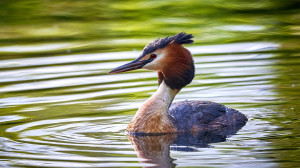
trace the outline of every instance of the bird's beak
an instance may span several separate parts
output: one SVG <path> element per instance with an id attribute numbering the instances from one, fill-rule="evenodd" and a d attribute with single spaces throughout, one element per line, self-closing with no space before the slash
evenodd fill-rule
<path id="1" fill-rule="evenodd" d="M 107 73 L 110 74 L 118 73 L 134 70 L 142 68 L 145 64 L 146 64 L 152 61 L 148 59 L 149 60 L 145 60 L 139 61 L 139 59 L 137 59 L 133 61 L 118 67 L 114 69 Z"/>

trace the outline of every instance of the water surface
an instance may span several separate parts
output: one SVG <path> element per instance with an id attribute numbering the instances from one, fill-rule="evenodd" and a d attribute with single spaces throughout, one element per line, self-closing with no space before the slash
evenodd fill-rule
<path id="1" fill-rule="evenodd" d="M 300 83 L 299 2 L 295 1 L 213 1 L 209 2 L 189 1 L 102 1 L 78 1 L 74 2 L 28 0 L 14 2 L 0 1 L 0 162 L 0 167 L 145 167 L 156 165 L 163 167 L 295 167 L 299 165 L 300 152 L 299 125 Z M 121 74 L 107 75 L 110 70 L 137 57 L 145 45 L 157 38 L 175 34 L 182 31 L 194 34 L 195 44 L 185 46 L 193 53 L 196 69 L 195 79 L 176 96 L 175 101 L 194 100 L 206 100 L 221 103 L 236 109 L 247 115 L 250 121 L 234 135 L 227 135 L 206 133 L 195 135 L 193 141 L 166 141 L 175 138 L 166 136 L 133 138 L 126 135 L 125 131 L 126 127 L 138 108 L 157 88 L 157 73 L 141 70 Z M 146 158 L 153 157 L 150 162 Z"/>

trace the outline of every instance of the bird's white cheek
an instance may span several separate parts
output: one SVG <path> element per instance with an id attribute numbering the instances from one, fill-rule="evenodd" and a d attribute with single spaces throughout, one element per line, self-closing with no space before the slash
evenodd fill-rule
<path id="1" fill-rule="evenodd" d="M 151 62 L 143 66 L 143 70 L 144 69 L 150 70 L 157 71 L 161 69 L 163 65 L 162 64 L 163 61 L 162 61 L 164 58 L 164 54 L 159 54 L 161 55 L 158 55 L 156 59 L 155 59 Z"/>
<path id="2" fill-rule="evenodd" d="M 159 65 L 157 61 L 155 60 L 143 66 L 143 69 L 151 70 L 155 70 L 154 71 L 159 69 Z"/>

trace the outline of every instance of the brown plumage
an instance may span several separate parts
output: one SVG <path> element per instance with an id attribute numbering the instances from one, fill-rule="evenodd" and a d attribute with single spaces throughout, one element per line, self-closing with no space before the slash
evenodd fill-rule
<path id="1" fill-rule="evenodd" d="M 194 77 L 194 65 L 192 57 L 190 52 L 180 44 L 175 44 L 171 43 L 165 47 L 166 55 L 167 55 L 163 61 L 164 63 L 160 70 L 159 71 L 163 73 L 163 78 L 168 86 L 169 86 L 173 89 L 180 89 L 182 88 L 191 82 Z"/>
<path id="2" fill-rule="evenodd" d="M 159 72 L 158 73 L 158 78 L 159 88 L 139 109 L 134 117 L 131 121 L 126 130 L 132 133 L 141 133 L 146 134 L 180 132 L 189 132 L 198 131 L 236 125 L 243 125 L 247 122 L 247 118 L 241 113 L 236 110 L 232 109 L 220 104 L 206 101 L 189 101 L 179 102 L 171 104 L 175 96 L 180 90 L 191 82 L 194 77 L 195 70 L 192 55 L 187 49 L 183 47 L 183 44 L 188 44 L 193 42 L 191 34 L 180 33 L 174 36 L 156 40 L 145 47 L 141 55 L 135 60 L 129 63 L 116 68 L 108 73 L 119 73 L 142 68 Z"/>

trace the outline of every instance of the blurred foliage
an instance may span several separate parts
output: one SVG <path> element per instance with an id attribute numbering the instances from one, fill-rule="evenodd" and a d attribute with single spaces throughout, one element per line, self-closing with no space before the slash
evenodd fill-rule
<path id="1" fill-rule="evenodd" d="M 223 1 L 225 0 L 199 1 L 195 0 L 181 1 L 177 0 L 161 1 L 157 0 L 153 1 L 142 1 L 132 0 L 126 1 L 116 0 L 112 1 L 104 0 L 99 1 L 95 0 L 84 1 L 80 0 L 18 0 L 14 1 L 6 0 L 1 0 L 0 5 L 0 45 L 23 44 L 29 43 L 78 41 L 88 43 L 88 46 L 82 47 L 74 52 L 97 50 L 127 50 L 137 46 L 139 50 L 154 37 L 162 37 L 184 31 L 189 33 L 193 33 L 196 38 L 196 44 L 208 44 L 225 43 L 247 41 L 280 41 L 283 37 L 298 38 L 300 17 L 299 11 L 299 0 L 293 0 L 283 1 L 277 0 L 273 1 L 269 0 Z M 118 47 L 110 47 L 108 43 L 114 44 L 118 43 Z M 100 41 L 100 43 L 95 43 L 95 41 Z"/>

